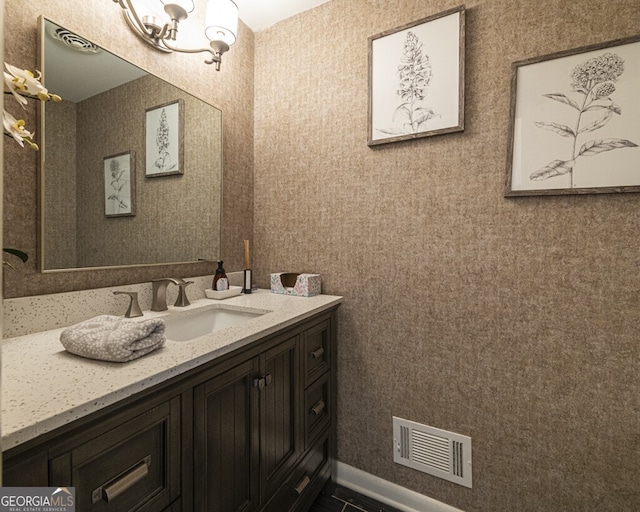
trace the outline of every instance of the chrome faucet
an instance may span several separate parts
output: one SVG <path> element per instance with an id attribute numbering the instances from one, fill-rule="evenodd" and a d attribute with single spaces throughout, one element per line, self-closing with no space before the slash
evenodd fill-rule
<path id="1" fill-rule="evenodd" d="M 165 311 L 168 309 L 166 301 L 166 290 L 168 285 L 172 283 L 178 286 L 184 282 L 182 279 L 166 278 L 152 280 L 152 302 L 151 311 Z"/>

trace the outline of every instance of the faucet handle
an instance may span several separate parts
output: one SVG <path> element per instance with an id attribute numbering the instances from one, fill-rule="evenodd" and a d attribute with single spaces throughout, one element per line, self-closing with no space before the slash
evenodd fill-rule
<path id="1" fill-rule="evenodd" d="M 193 284 L 193 281 L 188 281 L 180 280 L 183 282 L 178 283 L 178 287 L 179 291 L 178 293 L 178 297 L 174 305 L 176 307 L 184 307 L 190 305 L 189 301 L 186 294 L 186 287 L 191 284 Z"/>
<path id="2" fill-rule="evenodd" d="M 115 290 L 114 295 L 127 295 L 130 297 L 130 301 L 129 306 L 125 314 L 125 318 L 133 318 L 143 316 L 143 314 L 140 308 L 138 301 L 138 292 L 116 291 Z"/>

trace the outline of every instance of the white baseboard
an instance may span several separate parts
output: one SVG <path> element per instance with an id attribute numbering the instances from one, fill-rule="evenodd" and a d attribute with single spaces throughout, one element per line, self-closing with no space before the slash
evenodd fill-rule
<path id="1" fill-rule="evenodd" d="M 343 463 L 335 461 L 335 480 L 337 484 L 348 488 L 354 491 L 405 512 L 463 512 L 461 510 L 400 486 Z"/>

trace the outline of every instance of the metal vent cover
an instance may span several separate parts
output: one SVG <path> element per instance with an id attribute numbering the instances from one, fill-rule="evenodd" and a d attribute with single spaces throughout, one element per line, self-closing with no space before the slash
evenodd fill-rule
<path id="1" fill-rule="evenodd" d="M 471 488 L 472 482 L 471 437 L 454 433 L 395 417 L 393 417 L 394 455 L 394 462 L 398 463 L 440 478 Z"/>
<path id="2" fill-rule="evenodd" d="M 89 41 L 79 36 L 78 35 L 63 28 L 57 27 L 51 27 L 49 33 L 52 38 L 69 48 L 79 52 L 91 54 L 96 54 L 100 52 L 101 48 Z"/>

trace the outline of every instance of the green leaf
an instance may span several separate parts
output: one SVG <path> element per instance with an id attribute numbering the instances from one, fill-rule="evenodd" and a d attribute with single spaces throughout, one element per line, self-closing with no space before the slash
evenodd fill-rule
<path id="1" fill-rule="evenodd" d="M 579 130 L 578 133 L 589 132 L 594 131 L 602 127 L 607 124 L 614 114 L 611 110 L 607 110 L 603 118 L 595 121 Z"/>
<path id="2" fill-rule="evenodd" d="M 3 252 L 16 256 L 22 260 L 25 263 L 28 259 L 28 254 L 22 251 L 16 249 L 8 248 L 3 248 Z"/>
<path id="3" fill-rule="evenodd" d="M 556 123 L 550 122 L 534 122 L 537 127 L 549 130 L 559 134 L 564 137 L 575 137 L 575 134 L 573 130 L 567 126 Z"/>
<path id="4" fill-rule="evenodd" d="M 543 96 L 570 106 L 574 108 L 579 111 L 581 110 L 579 105 L 573 100 L 569 98 L 565 95 L 560 93 L 553 93 L 549 94 L 544 94 Z"/>
<path id="5" fill-rule="evenodd" d="M 611 138 L 612 139 L 593 140 L 583 144 L 578 153 L 579 156 L 592 156 L 597 154 L 615 149 L 629 147 L 636 147 L 638 145 L 628 140 Z"/>
<path id="6" fill-rule="evenodd" d="M 530 174 L 530 179 L 534 181 L 541 181 L 549 178 L 566 174 L 572 171 L 575 164 L 575 160 L 566 161 L 558 160 L 554 160 L 546 166 Z"/>

